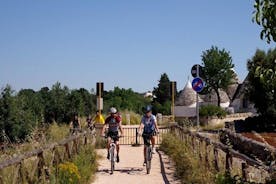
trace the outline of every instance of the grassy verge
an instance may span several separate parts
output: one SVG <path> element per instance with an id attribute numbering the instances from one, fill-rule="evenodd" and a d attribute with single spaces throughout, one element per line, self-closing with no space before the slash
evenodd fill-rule
<path id="1" fill-rule="evenodd" d="M 236 176 L 232 176 L 222 173 L 218 173 L 210 166 L 206 168 L 204 163 L 202 163 L 194 153 L 192 148 L 179 139 L 176 135 L 172 134 L 164 135 L 160 148 L 163 151 L 174 161 L 176 169 L 176 176 L 180 179 L 183 184 L 189 183 L 206 184 L 251 184 L 253 183 L 243 181 L 242 177 Z M 276 181 L 272 180 L 274 181 L 266 182 L 269 184 L 276 184 Z"/>
<path id="2" fill-rule="evenodd" d="M 171 134 L 166 134 L 168 135 L 165 135 L 161 144 L 160 149 L 170 156 L 174 162 L 176 167 L 176 176 L 180 179 L 183 184 L 186 183 L 212 184 L 213 184 L 215 180 L 215 176 L 212 171 L 212 167 L 208 170 L 206 170 L 204 166 L 200 163 L 198 159 L 196 159 L 192 152 L 192 148 L 190 148 L 186 145 L 179 139 L 175 135 Z"/>
<path id="3" fill-rule="evenodd" d="M 80 183 L 89 183 L 94 179 L 94 175 L 97 169 L 97 155 L 94 146 L 90 145 L 84 147 L 81 150 L 79 155 L 75 156 L 74 160 L 73 158 L 73 163 L 78 167 L 80 174 L 81 178 L 80 179 Z"/>
<path id="4" fill-rule="evenodd" d="M 51 175 L 51 182 L 49 183 L 68 184 L 74 184 L 76 183 L 87 184 L 91 183 L 94 179 L 95 173 L 97 169 L 97 155 L 95 149 L 95 147 L 91 145 L 87 145 L 87 146 L 81 148 L 79 154 L 74 156 L 72 160 L 59 164 L 58 168 L 59 170 L 57 178 L 53 175 Z"/>

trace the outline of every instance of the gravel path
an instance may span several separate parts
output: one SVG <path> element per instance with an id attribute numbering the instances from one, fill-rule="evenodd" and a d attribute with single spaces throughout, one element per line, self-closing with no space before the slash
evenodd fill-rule
<path id="1" fill-rule="evenodd" d="M 170 167 L 164 166 L 160 160 L 162 154 L 155 153 L 153 156 L 151 172 L 148 176 L 146 173 L 146 169 L 143 166 L 143 156 L 142 154 L 143 146 L 137 147 L 125 146 L 121 146 L 120 155 L 120 163 L 116 163 L 115 168 L 114 174 L 110 176 L 110 161 L 106 159 L 106 150 L 104 149 L 97 150 L 98 154 L 104 156 L 99 162 L 99 166 L 94 184 L 106 184 L 110 183 L 117 184 L 123 184 L 127 183 L 132 184 L 175 184 L 172 174 L 170 174 L 169 179 L 164 174 L 164 168 L 170 169 Z M 165 163 L 169 163 L 166 160 Z"/>

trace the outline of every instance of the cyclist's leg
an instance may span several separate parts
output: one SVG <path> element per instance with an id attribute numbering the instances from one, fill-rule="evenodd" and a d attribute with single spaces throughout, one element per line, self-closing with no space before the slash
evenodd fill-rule
<path id="1" fill-rule="evenodd" d="M 111 137 L 108 136 L 107 141 L 107 151 L 109 151 L 111 142 Z"/>
<path id="2" fill-rule="evenodd" d="M 144 157 L 144 163 L 146 160 L 146 148 L 148 143 L 147 136 L 145 135 L 143 135 L 144 147 L 143 153 Z"/>
<path id="3" fill-rule="evenodd" d="M 156 137 L 155 133 L 153 133 L 151 137 L 152 149 L 152 153 L 155 153 L 155 149 Z"/>
<path id="4" fill-rule="evenodd" d="M 152 136 L 151 139 L 152 146 L 154 149 L 156 141 L 156 136 Z"/>

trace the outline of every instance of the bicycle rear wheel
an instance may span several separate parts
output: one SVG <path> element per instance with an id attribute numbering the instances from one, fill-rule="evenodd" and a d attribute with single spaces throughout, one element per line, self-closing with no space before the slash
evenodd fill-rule
<path id="1" fill-rule="evenodd" d="M 111 174 L 113 174 L 115 168 L 115 164 L 114 153 L 114 148 L 110 148 L 110 153 L 111 167 Z"/>
<path id="2" fill-rule="evenodd" d="M 151 155 L 152 153 L 151 146 L 147 146 L 146 153 L 146 168 L 147 174 L 150 174 L 151 166 L 151 160 L 152 156 Z"/>

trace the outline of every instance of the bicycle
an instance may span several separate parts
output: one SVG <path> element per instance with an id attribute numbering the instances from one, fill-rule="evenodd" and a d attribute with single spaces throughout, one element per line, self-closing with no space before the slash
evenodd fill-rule
<path id="1" fill-rule="evenodd" d="M 145 154 L 146 158 L 145 156 L 146 166 L 146 170 L 147 174 L 150 174 L 151 167 L 152 153 L 152 147 L 150 143 L 152 136 L 152 134 L 143 134 L 143 138 L 144 136 L 146 140 L 145 147 L 146 145 L 146 156 Z"/>
<path id="2" fill-rule="evenodd" d="M 152 153 L 152 147 L 150 141 L 151 143 L 151 138 L 154 136 L 153 133 L 148 134 L 144 133 L 143 132 L 142 136 L 145 137 L 146 141 L 145 140 L 146 153 L 145 157 L 146 165 L 146 170 L 147 174 L 150 174 L 151 167 Z M 159 132 L 156 132 L 156 134 L 159 134 Z"/>
<path id="3" fill-rule="evenodd" d="M 76 136 L 77 134 L 82 132 L 82 129 L 80 128 L 70 128 L 70 135 L 72 136 Z"/>
<path id="4" fill-rule="evenodd" d="M 109 151 L 109 159 L 111 163 L 111 174 L 113 174 L 115 169 L 115 164 L 117 156 L 117 146 L 114 140 L 115 139 L 118 137 L 119 138 L 123 137 L 121 136 L 111 136 L 110 139 L 111 137 L 111 141 Z M 107 136 L 103 136 L 104 138 L 108 138 Z"/>

